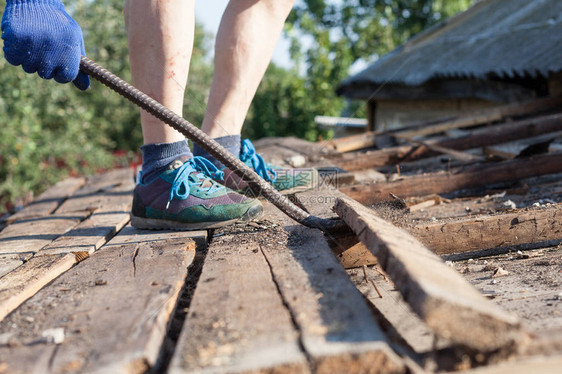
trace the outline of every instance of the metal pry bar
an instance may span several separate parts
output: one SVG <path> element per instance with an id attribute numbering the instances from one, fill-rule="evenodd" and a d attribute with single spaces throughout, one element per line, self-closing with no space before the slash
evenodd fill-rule
<path id="1" fill-rule="evenodd" d="M 288 198 L 280 193 L 270 184 L 264 180 L 251 169 L 225 149 L 219 144 L 191 123 L 173 112 L 158 102 L 117 76 L 86 57 L 82 56 L 80 63 L 80 70 L 108 87 L 181 133 L 189 139 L 196 143 L 213 156 L 219 160 L 247 183 L 256 195 L 260 194 L 284 213 L 291 218 L 307 227 L 316 228 L 326 232 L 342 229 L 345 225 L 342 221 L 325 219 L 311 215 L 291 202 Z"/>

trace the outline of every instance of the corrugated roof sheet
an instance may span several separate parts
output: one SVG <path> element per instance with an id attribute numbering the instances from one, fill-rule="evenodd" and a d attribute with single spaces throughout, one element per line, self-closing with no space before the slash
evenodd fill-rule
<path id="1" fill-rule="evenodd" d="M 502 78 L 546 76 L 551 72 L 562 71 L 562 0 L 487 0 L 478 3 L 465 12 L 439 24 L 427 30 L 357 74 L 345 80 L 338 89 L 338 93 L 345 94 L 353 90 L 354 86 L 393 84 L 416 86 L 433 79 L 460 78 L 486 78 L 496 76 Z"/>

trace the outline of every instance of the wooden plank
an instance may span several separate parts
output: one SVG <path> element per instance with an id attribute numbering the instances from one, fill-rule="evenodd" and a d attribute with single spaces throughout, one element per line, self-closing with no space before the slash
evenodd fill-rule
<path id="1" fill-rule="evenodd" d="M 500 124 L 472 131 L 466 135 L 457 137 L 432 140 L 425 141 L 430 146 L 435 146 L 458 150 L 465 150 L 490 146 L 558 131 L 562 129 L 562 114 L 554 114 L 525 120 Z M 417 160 L 434 156 L 441 153 L 424 146 L 404 145 L 379 150 L 357 153 L 348 153 L 332 160 L 336 165 L 346 170 L 351 171 L 379 167 Z"/>
<path id="2" fill-rule="evenodd" d="M 435 142 L 435 145 L 451 149 L 460 150 L 465 150 L 495 145 L 502 143 L 506 143 L 562 130 L 562 114 L 554 114 L 539 117 L 496 125 L 472 131 L 468 135 L 452 138 L 448 138 Z M 414 160 L 433 156 L 438 153 L 426 148 L 419 148 L 412 152 L 402 152 L 402 157 L 407 155 L 407 160 Z"/>
<path id="3" fill-rule="evenodd" d="M 365 148 L 371 147 L 375 145 L 376 137 L 380 134 L 377 132 L 371 131 L 373 132 L 367 132 L 363 134 L 354 135 L 342 138 L 334 139 L 325 141 L 320 143 L 327 148 L 343 153 Z"/>
<path id="4" fill-rule="evenodd" d="M 306 141 L 306 140 L 294 137 L 271 137 L 258 140 L 254 142 L 254 146 L 260 153 L 262 149 L 273 145 L 292 150 L 297 153 L 312 158 L 317 158 L 336 153 L 327 147 L 322 143 L 317 143 Z"/>
<path id="5" fill-rule="evenodd" d="M 178 239 L 182 239 L 187 241 L 192 240 L 196 243 L 197 248 L 203 249 L 207 246 L 208 234 L 206 230 L 193 231 L 147 230 L 139 230 L 127 224 L 111 241 L 112 245 L 119 245 L 166 240 Z"/>
<path id="6" fill-rule="evenodd" d="M 31 203 L 18 212 L 7 219 L 8 224 L 16 221 L 46 216 L 53 212 L 61 203 L 79 188 L 84 185 L 86 179 L 82 177 L 75 178 L 68 178 L 57 183 L 53 186 L 49 188 Z"/>
<path id="7" fill-rule="evenodd" d="M 486 299 L 476 290 L 458 273 L 444 264 L 440 258 L 431 252 L 409 234 L 376 216 L 372 211 L 350 198 L 340 198 L 336 203 L 335 210 L 353 230 L 378 259 L 381 266 L 391 278 L 406 301 L 437 335 L 479 351 L 487 352 L 503 349 L 511 351 L 528 341 L 528 335 L 522 328 L 517 317 L 502 310 L 490 301 Z"/>
<path id="8" fill-rule="evenodd" d="M 130 218 L 130 211 L 132 204 L 132 197 L 129 184 L 124 184 L 110 190 L 113 195 L 109 201 L 105 201 L 103 206 L 95 211 L 92 215 L 61 237 L 58 238 L 40 251 L 37 255 L 47 255 L 59 253 L 80 253 L 87 256 L 99 248 L 109 240 L 129 222 Z"/>
<path id="9" fill-rule="evenodd" d="M 96 212 L 64 235 L 58 238 L 48 245 L 36 253 L 36 256 L 51 255 L 61 253 L 79 253 L 88 256 L 97 250 L 106 243 L 129 222 L 130 218 L 129 210 L 125 212 Z"/>
<path id="10" fill-rule="evenodd" d="M 337 214 L 332 210 L 337 198 L 345 196 L 344 194 L 334 187 L 329 185 L 325 185 L 317 189 L 297 193 L 295 196 L 300 206 L 304 207 L 305 210 L 312 215 L 323 218 L 330 219 L 338 218 Z"/>
<path id="11" fill-rule="evenodd" d="M 464 252 L 548 241 L 562 239 L 562 204 L 556 204 L 548 207 L 533 209 L 525 209 L 512 213 L 503 214 L 495 216 L 484 216 L 457 221 L 425 224 L 416 226 L 409 230 L 418 240 L 438 255 Z"/>
<path id="12" fill-rule="evenodd" d="M 530 158 L 512 160 L 489 164 L 480 164 L 448 172 L 430 173 L 412 176 L 407 176 L 397 181 L 385 183 L 379 183 L 363 186 L 343 187 L 339 189 L 347 195 L 360 202 L 367 205 L 390 199 L 391 193 L 401 198 L 453 192 L 462 189 L 480 187 L 496 183 L 512 182 L 531 177 L 562 172 L 561 152 L 534 156 Z"/>
<path id="13" fill-rule="evenodd" d="M 404 343 L 417 354 L 425 354 L 436 349 L 441 349 L 449 345 L 446 341 L 437 337 L 411 309 L 401 296 L 399 292 L 391 281 L 384 278 L 372 268 L 366 268 L 365 271 L 369 280 L 365 280 L 365 274 L 363 269 L 359 269 L 347 270 L 350 278 L 357 288 L 372 305 L 388 324 L 392 326 L 393 331 L 390 332 L 391 339 L 393 338 Z M 379 291 L 381 292 L 381 298 L 371 282 L 375 282 Z"/>
<path id="14" fill-rule="evenodd" d="M 38 370 L 51 373 L 86 372 L 91 373 L 143 373 L 154 366 L 164 338 L 168 322 L 186 275 L 187 269 L 195 254 L 194 242 L 181 239 L 150 241 L 132 244 L 106 246 L 52 283 L 7 318 L 0 326 L 0 333 L 12 335 L 11 340 L 15 342 L 14 346 L 0 348 L 0 365 L 8 373 L 29 373 Z M 54 329 L 64 329 L 64 341 L 56 345 L 41 338 L 42 331 Z M 33 328 L 21 328 L 28 325 L 31 320 Z"/>
<path id="15" fill-rule="evenodd" d="M 562 104 L 562 97 L 546 97 L 548 98 L 535 99 L 527 101 L 508 104 L 508 105 L 482 110 L 471 114 L 467 116 L 463 116 L 450 121 L 447 121 L 428 126 L 424 123 L 410 126 L 406 129 L 399 130 L 393 134 L 400 137 L 411 138 L 418 136 L 434 134 L 450 130 L 484 124 L 500 120 L 506 117 L 517 116 L 521 116 L 560 107 Z"/>
<path id="16" fill-rule="evenodd" d="M 5 318 L 8 314 L 37 292 L 44 286 L 71 267 L 76 263 L 75 255 L 69 254 L 64 255 L 59 255 L 33 258 L 9 273 L 0 279 L 0 321 Z"/>
<path id="17" fill-rule="evenodd" d="M 465 152 L 463 152 L 449 148 L 444 147 L 440 145 L 435 144 L 431 144 L 427 142 L 420 141 L 414 140 L 409 140 L 409 142 L 420 145 L 425 148 L 429 149 L 439 154 L 443 154 L 451 156 L 454 159 L 464 162 L 485 161 L 486 157 L 479 155 L 475 155 Z"/>
<path id="18" fill-rule="evenodd" d="M 553 98 L 537 99 L 529 101 L 509 104 L 507 105 L 483 110 L 453 119 L 446 118 L 437 123 L 425 121 L 421 123 L 411 125 L 407 127 L 390 132 L 368 132 L 364 134 L 350 136 L 350 137 L 331 140 L 323 143 L 325 146 L 342 152 L 346 152 L 374 146 L 377 137 L 386 134 L 392 134 L 399 137 L 410 138 L 422 135 L 429 135 L 454 129 L 485 124 L 491 122 L 498 121 L 506 117 L 513 116 L 519 116 L 559 107 L 562 103 L 562 99 L 558 96 Z M 343 169 L 350 170 L 349 166 L 340 164 Z M 447 148 L 455 148 L 450 146 L 439 144 Z"/>
<path id="19" fill-rule="evenodd" d="M 562 355 L 550 356 L 540 356 L 519 358 L 511 361 L 507 363 L 503 363 L 498 365 L 492 365 L 478 368 L 466 371 L 462 371 L 462 373 L 471 374 L 527 374 L 531 373 L 552 374 L 559 374 L 562 366 Z"/>
<path id="20" fill-rule="evenodd" d="M 264 373 L 305 373 L 309 371 L 305 356 L 299 348 L 298 335 L 293 326 L 289 312 L 284 305 L 272 278 L 270 269 L 253 234 L 239 233 L 235 235 L 226 235 L 215 238 L 209 247 L 200 279 L 191 303 L 188 315 L 170 366 L 170 373 L 196 372 L 200 373 L 239 372 Z"/>
<path id="21" fill-rule="evenodd" d="M 378 279 L 377 283 L 384 297 L 380 299 L 372 284 L 365 282 L 363 269 L 352 269 L 366 265 L 378 264 L 374 255 L 363 243 L 358 242 L 356 234 L 342 236 L 329 236 L 329 243 L 334 253 L 344 268 L 349 269 L 347 272 L 356 287 L 378 312 L 391 326 L 398 336 L 390 337 L 404 342 L 415 352 L 420 354 L 428 352 L 433 349 L 436 337 L 419 318 L 411 310 L 394 286 L 388 279 L 380 282 L 381 277 L 372 268 L 365 268 L 370 279 Z M 346 196 L 337 190 L 306 192 L 296 194 L 297 201 L 308 210 L 327 218 L 334 218 L 339 216 L 332 210 L 337 198 Z M 436 347 L 440 348 L 445 345 L 445 340 L 441 339 Z M 321 199 L 321 204 L 317 203 L 317 196 L 324 197 L 331 197 Z"/>
<path id="22" fill-rule="evenodd" d="M 84 211 L 78 211 L 70 213 L 55 214 L 49 216 L 19 221 L 6 227 L 0 234 L 0 254 L 23 254 L 28 253 L 33 254 L 48 245 L 54 240 L 68 231 L 77 225 L 83 220 L 90 215 L 90 212 Z"/>
<path id="23" fill-rule="evenodd" d="M 9 273 L 9 272 L 23 264 L 25 257 L 23 260 L 19 255 L 15 255 L 11 254 L 13 255 L 0 255 L 0 278 L 5 275 Z"/>
<path id="24" fill-rule="evenodd" d="M 294 319 L 300 330 L 302 343 L 315 373 L 397 373 L 404 372 L 405 368 L 400 359 L 389 347 L 384 334 L 380 329 L 366 303 L 332 253 L 320 231 L 307 228 L 303 226 L 285 226 L 286 235 L 278 234 L 276 240 L 287 244 L 275 245 L 265 243 L 261 247 L 271 267 L 275 281 L 292 313 Z"/>
<path id="25" fill-rule="evenodd" d="M 369 250 L 365 246 L 363 243 L 357 242 L 356 235 L 341 238 L 339 237 L 331 237 L 328 242 L 334 254 L 344 268 L 347 269 L 361 267 L 365 265 L 372 265 L 377 264 L 377 260 Z"/>
<path id="26" fill-rule="evenodd" d="M 62 204 L 56 211 L 56 213 L 62 213 L 87 210 L 94 211 L 103 207 L 109 207 L 121 204 L 124 196 L 132 196 L 132 192 L 134 187 L 133 172 L 131 169 L 117 169 L 105 173 L 89 177 L 85 186 L 79 189 Z"/>
<path id="27" fill-rule="evenodd" d="M 343 267 L 347 269 L 367 265 L 371 265 L 376 263 L 376 259 L 368 249 L 363 244 L 359 242 L 354 234 L 341 234 L 337 235 L 327 235 L 327 241 L 332 251 Z M 337 214 L 333 211 L 333 207 L 338 197 L 346 196 L 332 186 L 323 186 L 314 190 L 302 192 L 295 194 L 295 198 L 300 206 L 312 215 L 328 219 L 334 219 L 338 218 Z"/>

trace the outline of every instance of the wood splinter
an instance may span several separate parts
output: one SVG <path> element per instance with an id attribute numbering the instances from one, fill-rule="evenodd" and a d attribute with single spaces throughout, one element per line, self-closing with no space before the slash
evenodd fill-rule
<path id="1" fill-rule="evenodd" d="M 383 296 L 380 291 L 375 282 L 372 278 L 370 281 L 371 283 L 375 289 L 375 290 L 381 299 L 382 297 L 383 299 Z"/>
<path id="2" fill-rule="evenodd" d="M 368 283 L 369 283 L 370 280 L 367 274 L 367 268 L 365 264 L 364 263 L 362 267 L 365 279 L 365 282 Z"/>

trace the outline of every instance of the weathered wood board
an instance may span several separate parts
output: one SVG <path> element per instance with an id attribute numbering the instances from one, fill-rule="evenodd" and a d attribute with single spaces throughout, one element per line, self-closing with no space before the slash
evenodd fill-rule
<path id="1" fill-rule="evenodd" d="M 12 255 L 0 255 L 0 278 L 14 269 L 23 264 L 23 260 L 25 259 L 25 255 L 23 258 L 21 256 L 14 254 L 10 254 Z"/>
<path id="2" fill-rule="evenodd" d="M 171 363 L 169 373 L 197 372 L 202 373 L 248 372 L 257 373 L 284 372 L 305 373 L 310 372 L 305 357 L 299 347 L 298 334 L 293 325 L 289 311 L 285 307 L 272 278 L 270 268 L 263 255 L 257 242 L 246 234 L 223 236 L 215 239 L 209 247 L 202 273 L 190 306 L 189 312 Z"/>
<path id="3" fill-rule="evenodd" d="M 364 265 L 371 265 L 377 263 L 376 259 L 373 255 L 363 244 L 359 242 L 354 234 L 350 235 L 340 234 L 338 235 L 327 235 L 327 241 L 336 257 L 344 268 L 360 267 Z M 299 205 L 312 215 L 328 219 L 340 219 L 332 209 L 338 197 L 346 196 L 332 186 L 322 186 L 313 190 L 304 192 L 297 193 L 295 197 Z"/>
<path id="4" fill-rule="evenodd" d="M 36 255 L 48 255 L 60 253 L 78 253 L 91 254 L 98 249 L 109 240 L 129 222 L 130 216 L 128 209 L 123 211 L 109 212 L 97 211 L 74 228 L 39 251 Z"/>
<path id="5" fill-rule="evenodd" d="M 91 214 L 87 211 L 74 211 L 76 212 L 55 214 L 42 217 L 19 221 L 6 227 L 0 234 L 0 254 L 32 254 L 37 252 L 44 247 L 50 244 L 55 239 L 69 231 Z"/>
<path id="6" fill-rule="evenodd" d="M 381 266 L 394 282 L 404 298 L 413 309 L 437 335 L 480 351 L 488 352 L 500 349 L 514 350 L 517 346 L 528 341 L 528 336 L 521 326 L 519 319 L 514 315 L 505 312 L 490 301 L 486 299 L 455 271 L 445 265 L 443 261 L 406 232 L 381 219 L 366 207 L 348 198 L 341 198 L 336 203 L 335 210 L 353 230 L 378 259 Z"/>
<path id="7" fill-rule="evenodd" d="M 557 204 L 546 208 L 532 209 L 498 215 L 484 216 L 443 223 L 435 223 L 419 225 L 407 230 L 422 243 L 437 254 L 446 254 L 466 252 L 500 247 L 542 242 L 562 239 L 562 204 Z"/>
<path id="8" fill-rule="evenodd" d="M 473 126 L 498 121 L 506 117 L 515 116 L 520 116 L 543 111 L 559 107 L 562 103 L 562 98 L 558 97 L 547 97 L 545 98 L 535 99 L 522 102 L 512 103 L 503 106 L 481 110 L 466 116 L 461 116 L 450 121 L 446 121 L 432 125 L 421 124 L 397 131 L 398 136 L 405 138 L 411 138 L 416 136 L 433 134 L 453 129 Z"/>
<path id="9" fill-rule="evenodd" d="M 392 351 L 366 303 L 332 253 L 320 231 L 299 226 L 286 226 L 287 236 L 278 235 L 278 240 L 286 241 L 285 245 L 266 244 L 261 247 L 271 267 L 275 281 L 300 330 L 302 343 L 315 373 L 396 373 L 403 372 L 405 368 L 398 356 Z"/>
<path id="10" fill-rule="evenodd" d="M 468 374 L 527 374 L 531 373 L 550 374 L 559 374 L 562 367 L 562 356 L 558 355 L 559 356 L 538 356 L 513 360 L 509 362 L 496 365 L 492 365 L 461 372 Z"/>
<path id="11" fill-rule="evenodd" d="M 347 152 L 376 145 L 376 138 L 387 133 L 403 138 L 410 138 L 423 135 L 428 135 L 455 129 L 480 125 L 501 120 L 507 117 L 514 116 L 520 116 L 543 111 L 558 107 L 562 102 L 561 97 L 546 97 L 548 98 L 535 99 L 523 102 L 513 103 L 498 107 L 486 109 L 476 112 L 454 118 L 446 118 L 441 120 L 429 122 L 425 121 L 389 132 L 369 132 L 362 134 L 327 141 L 320 143 L 331 149 L 335 149 L 341 152 Z"/>
<path id="12" fill-rule="evenodd" d="M 78 177 L 76 178 L 68 178 L 57 183 L 53 186 L 49 188 L 31 203 L 18 212 L 7 219 L 8 223 L 27 219 L 47 216 L 54 211 L 61 203 L 78 189 L 84 185 L 86 179 L 82 177 Z"/>
<path id="13" fill-rule="evenodd" d="M 399 197 L 419 196 L 446 193 L 468 188 L 475 188 L 495 183 L 512 182 L 531 177 L 562 172 L 561 152 L 539 155 L 529 158 L 516 159 L 497 163 L 477 165 L 450 172 L 431 173 L 404 177 L 397 181 L 385 183 L 378 183 L 362 186 L 342 187 L 340 191 L 365 205 L 372 204 L 390 199 L 391 193 Z"/>
<path id="14" fill-rule="evenodd" d="M 143 373 L 155 364 L 166 332 L 167 324 L 186 275 L 187 269 L 195 254 L 195 243 L 188 239 L 161 240 L 146 234 L 144 242 L 120 245 L 107 245 L 56 280 L 19 308 L 0 324 L 0 334 L 11 334 L 12 346 L 0 347 L 0 366 L 8 373 L 29 373 L 39 371 L 53 373 Z M 56 343 L 45 339 L 41 334 L 51 329 L 64 329 L 63 342 Z M 49 257 L 38 257 L 42 262 Z"/>
<path id="15" fill-rule="evenodd" d="M 157 241 L 178 239 L 193 240 L 196 244 L 197 248 L 204 248 L 207 246 L 208 234 L 207 230 L 187 231 L 153 230 L 140 230 L 128 225 L 120 231 L 118 235 L 111 240 L 111 244 L 116 245 L 120 245 L 138 243 Z"/>
<path id="16" fill-rule="evenodd" d="M 117 169 L 105 173 L 89 177 L 86 184 L 69 197 L 56 211 L 56 213 L 62 213 L 87 210 L 94 211 L 104 207 L 115 207 L 123 204 L 123 198 L 131 198 L 134 186 L 133 171 L 130 169 Z"/>
<path id="17" fill-rule="evenodd" d="M 430 139 L 425 142 L 430 146 L 436 146 L 458 150 L 465 150 L 493 145 L 530 137 L 561 130 L 562 126 L 562 114 L 554 114 L 531 119 L 508 123 L 471 131 L 470 133 L 462 136 L 434 140 Z M 413 145 L 402 145 L 373 151 L 349 153 L 343 154 L 333 160 L 334 164 L 349 171 L 353 171 L 390 165 L 431 157 L 440 153 L 425 146 Z"/>
<path id="18" fill-rule="evenodd" d="M 61 274 L 69 269 L 76 263 L 76 257 L 72 254 L 37 257 L 32 258 L 0 279 L 0 321 L 25 301 L 36 293 L 44 286 Z"/>
<path id="19" fill-rule="evenodd" d="M 445 347 L 448 343 L 444 340 L 437 337 L 411 309 L 408 304 L 404 301 L 399 292 L 391 281 L 384 278 L 373 269 L 369 267 L 365 269 L 353 269 L 347 271 L 352 281 L 357 288 L 393 328 L 395 332 L 394 336 L 390 334 L 393 338 L 406 343 L 408 347 L 418 354 L 423 354 Z M 381 298 L 371 282 L 374 282 L 382 296 Z M 368 280 L 364 278 L 367 273 Z"/>

